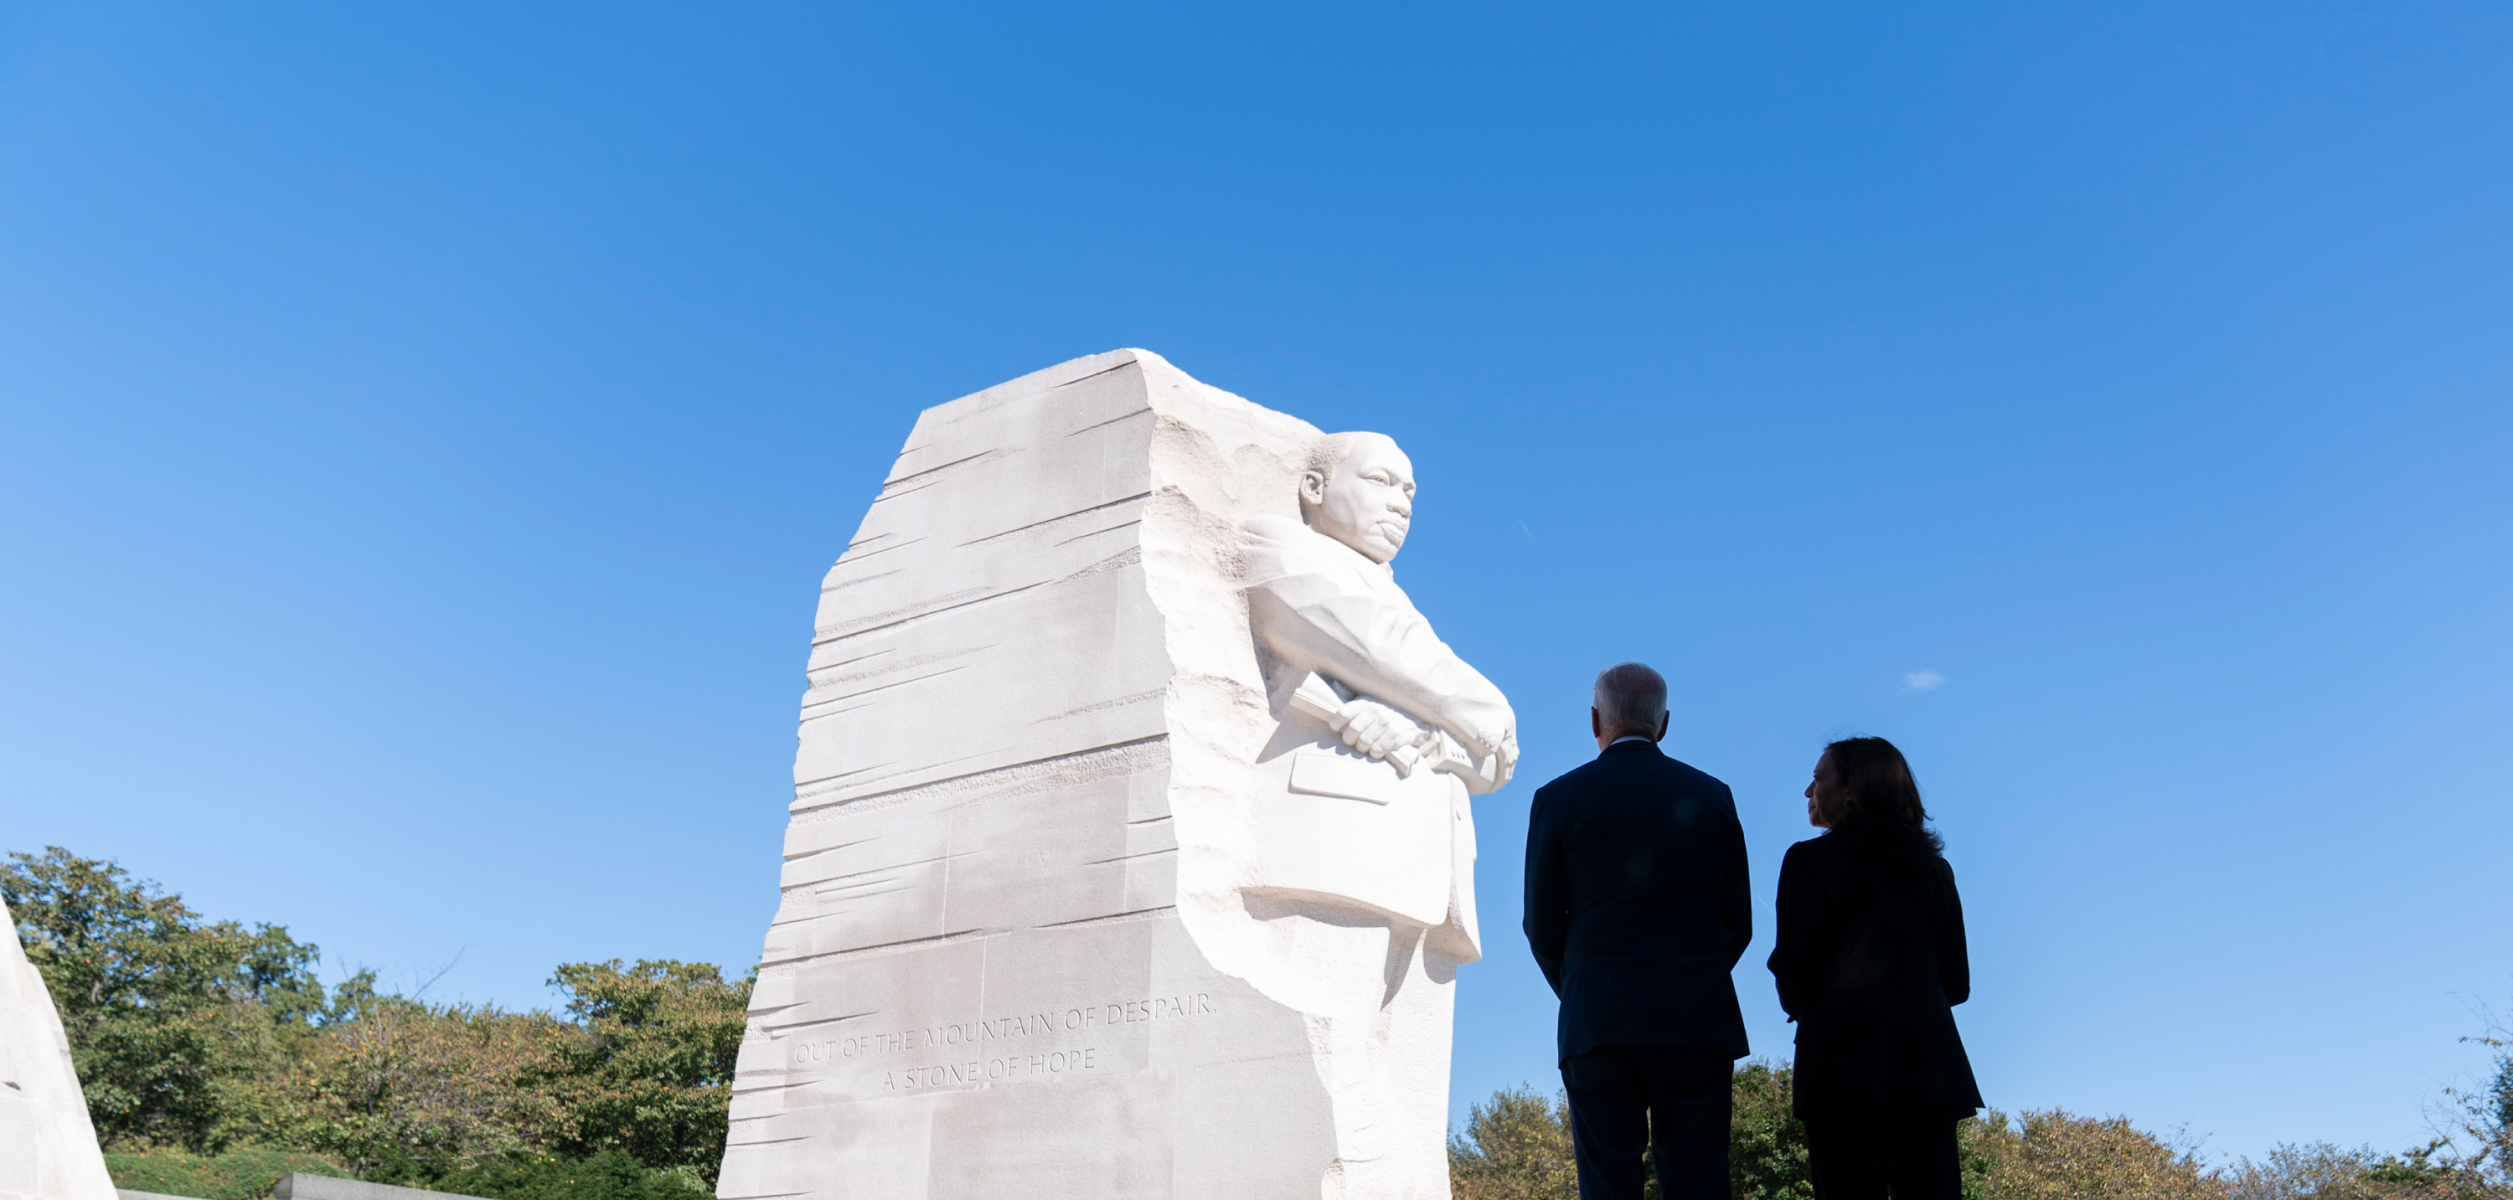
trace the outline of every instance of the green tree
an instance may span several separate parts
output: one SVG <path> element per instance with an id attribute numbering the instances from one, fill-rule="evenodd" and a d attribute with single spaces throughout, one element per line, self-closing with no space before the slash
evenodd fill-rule
<path id="1" fill-rule="evenodd" d="M 2491 1023 L 2487 1033 L 2468 1040 L 2479 1042 L 2494 1050 L 2493 1073 L 2487 1083 L 2473 1092 L 2452 1091 L 2448 1094 L 2463 1108 L 2464 1120 L 2460 1133 L 2469 1144 L 2456 1158 L 2454 1166 L 2504 1192 L 2513 1192 L 2513 1030 Z"/>
<path id="2" fill-rule="evenodd" d="M 616 961 L 561 965 L 550 982 L 568 995 L 567 1008 L 579 1031 L 559 1042 L 539 1084 L 565 1118 L 552 1148 L 585 1159 L 604 1151 L 619 1151 L 652 1168 L 692 1168 L 712 1184 L 726 1143 L 731 1084 L 755 976 L 728 983 L 714 964 L 642 959 L 630 968 Z"/>
<path id="3" fill-rule="evenodd" d="M 1472 1106 L 1463 1132 L 1451 1134 L 1448 1149 L 1452 1187 L 1456 1200 L 1577 1200 L 1577 1185 L 1566 1101 L 1523 1087 L 1498 1091 L 1489 1100 Z"/>
<path id="4" fill-rule="evenodd" d="M 1451 1136 L 1449 1148 L 1452 1188 L 1459 1200 L 1575 1200 L 1578 1194 L 1567 1102 L 1524 1087 L 1504 1090 L 1471 1108 L 1464 1130 Z M 1732 1181 L 1737 1200 L 1812 1200 L 1803 1128 L 1790 1109 L 1790 1068 L 1756 1060 L 1741 1065 L 1733 1075 L 1729 1149 Z M 1647 1198 L 1659 1195 L 1653 1169 L 1644 1188 Z"/>
<path id="5" fill-rule="evenodd" d="M 1731 1088 L 1733 1109 L 1730 1143 L 1731 1172 L 1736 1200 L 1812 1200 L 1813 1193 L 1804 1128 L 1792 1109 L 1792 1068 L 1755 1059 L 1739 1066 Z"/>
<path id="6" fill-rule="evenodd" d="M 363 976 L 343 988 L 344 1001 L 317 1041 L 298 1058 L 264 1110 L 271 1113 L 267 1139 L 332 1153 L 365 1179 L 424 1182 L 437 1174 L 533 1154 L 556 1142 L 564 1125 L 556 1099 L 537 1086 L 575 1030 L 545 1012 L 514 1013 L 487 1006 L 435 1003 L 373 992 L 370 978 Z"/>
<path id="7" fill-rule="evenodd" d="M 2227 1183 L 2202 1167 L 2190 1149 L 2135 1129 L 2126 1118 L 2082 1118 L 2062 1110 L 2030 1111 L 2013 1120 L 1994 1110 L 1962 1123 L 1959 1130 L 1966 1200 L 2226 1200 Z"/>
<path id="8" fill-rule="evenodd" d="M 179 898 L 105 860 L 84 859 L 50 846 L 40 856 L 14 851 L 0 868 L 0 894 L 14 914 L 25 953 L 41 974 L 58 1008 L 99 1137 L 109 1146 L 167 1144 L 210 1153 L 231 1139 L 244 1086 L 279 1071 L 291 1042 L 301 1038 L 324 1014 L 324 989 L 312 971 L 318 948 L 292 939 L 283 926 L 206 921 Z"/>

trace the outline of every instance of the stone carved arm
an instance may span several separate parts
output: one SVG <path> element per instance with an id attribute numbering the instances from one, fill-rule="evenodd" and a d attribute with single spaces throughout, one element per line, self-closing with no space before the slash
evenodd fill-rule
<path id="1" fill-rule="evenodd" d="M 1292 573 L 1249 590 L 1250 620 L 1266 649 L 1287 663 L 1320 674 L 1426 724 L 1446 731 L 1474 756 L 1496 758 L 1494 789 L 1506 783 L 1517 756 L 1513 712 L 1501 692 L 1437 638 L 1427 621 L 1414 609 L 1355 592 L 1326 577 Z"/>
<path id="2" fill-rule="evenodd" d="M 1318 674 L 1310 672 L 1290 697 L 1289 707 L 1328 725 L 1348 746 L 1371 757 L 1389 759 L 1397 765 L 1401 774 L 1409 776 L 1426 752 L 1440 748 L 1441 733 L 1396 709 L 1364 695 L 1347 697 Z"/>

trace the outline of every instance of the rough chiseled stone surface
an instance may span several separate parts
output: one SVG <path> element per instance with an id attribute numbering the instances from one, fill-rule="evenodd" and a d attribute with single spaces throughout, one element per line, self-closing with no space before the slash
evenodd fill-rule
<path id="1" fill-rule="evenodd" d="M 824 579 L 803 707 L 781 888 L 740 1061 L 720 1197 L 1138 1197 L 1441 1197 L 1454 969 L 1476 957 L 1469 792 L 1496 786 L 1516 752 L 1507 701 L 1436 639 L 1354 521 L 1401 533 L 1410 516 L 1411 466 L 1382 438 L 1339 475 L 1314 427 L 1196 382 L 1154 354 L 1128 349 L 1066 363 L 924 412 L 850 547 Z"/>
<path id="2" fill-rule="evenodd" d="M 11 918 L 0 907 L 0 925 L 5 925 L 5 947 L 0 947 L 0 1200 L 115 1200 L 115 1193 L 101 1155 L 57 1012 L 37 969 L 26 959 Z"/>

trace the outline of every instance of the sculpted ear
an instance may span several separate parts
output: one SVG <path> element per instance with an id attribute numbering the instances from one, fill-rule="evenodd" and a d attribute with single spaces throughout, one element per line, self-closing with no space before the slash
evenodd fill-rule
<path id="1" fill-rule="evenodd" d="M 1299 487 L 1301 499 L 1305 505 L 1323 504 L 1326 478 L 1324 473 L 1314 469 L 1302 471 Z"/>

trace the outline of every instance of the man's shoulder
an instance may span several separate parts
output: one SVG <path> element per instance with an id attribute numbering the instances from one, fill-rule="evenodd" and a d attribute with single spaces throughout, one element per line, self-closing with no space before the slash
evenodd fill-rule
<path id="1" fill-rule="evenodd" d="M 1553 779 L 1536 791 L 1540 801 L 1548 794 L 1570 795 L 1602 786 L 1628 786 L 1635 780 L 1645 780 L 1649 786 L 1715 797 L 1732 805 L 1731 789 L 1720 780 L 1651 746 L 1638 749 L 1611 749 Z"/>
<path id="2" fill-rule="evenodd" d="M 1724 798 L 1732 798 L 1732 791 L 1724 781 L 1674 757 L 1662 753 L 1657 756 L 1657 761 L 1663 764 L 1663 769 L 1693 788 L 1712 793 Z"/>
<path id="3" fill-rule="evenodd" d="M 1355 561 L 1367 562 L 1341 544 L 1296 519 L 1275 515 L 1260 515 L 1245 522 L 1246 582 L 1254 587 L 1292 576 L 1327 576 L 1345 583 L 1367 586 L 1356 578 Z"/>
<path id="4" fill-rule="evenodd" d="M 1274 514 L 1261 514 L 1245 521 L 1245 530 L 1254 538 L 1285 540 L 1312 533 L 1305 523 L 1295 518 Z"/>
<path id="5" fill-rule="evenodd" d="M 1536 798 L 1540 800 L 1550 795 L 1556 796 L 1582 790 L 1597 780 L 1605 759 L 1602 755 L 1577 766 L 1557 776 L 1537 789 Z"/>

